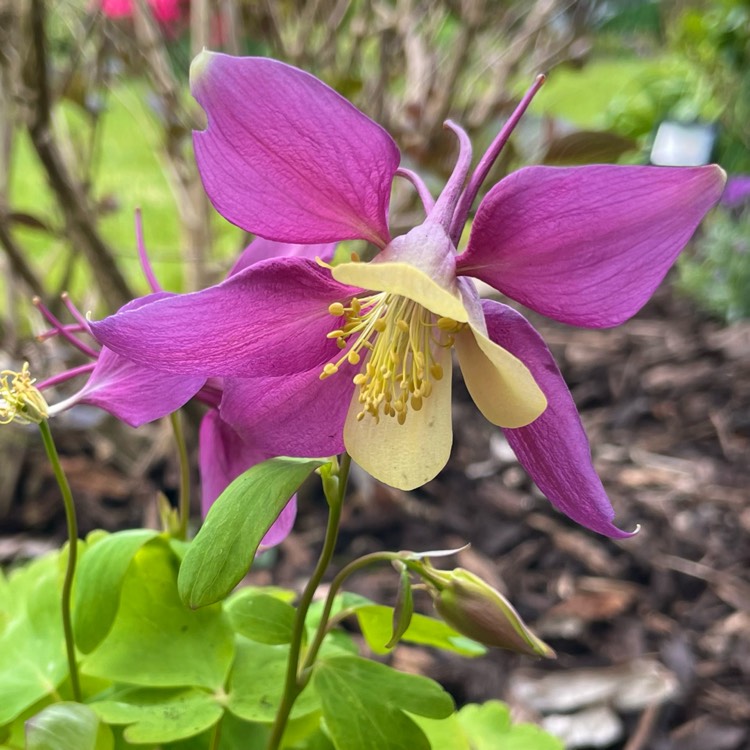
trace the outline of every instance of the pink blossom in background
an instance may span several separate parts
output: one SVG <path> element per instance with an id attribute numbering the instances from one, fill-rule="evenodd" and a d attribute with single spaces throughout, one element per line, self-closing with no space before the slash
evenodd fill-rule
<path id="1" fill-rule="evenodd" d="M 164 24 L 172 23 L 181 19 L 184 13 L 182 0 L 147 0 L 156 20 Z M 133 17 L 135 8 L 135 0 L 101 0 L 96 6 L 108 17 L 114 19 Z"/>

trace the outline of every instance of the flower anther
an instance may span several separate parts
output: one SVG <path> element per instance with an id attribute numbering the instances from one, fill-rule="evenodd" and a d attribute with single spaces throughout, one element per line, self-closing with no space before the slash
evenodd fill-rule
<path id="1" fill-rule="evenodd" d="M 0 374 L 0 424 L 7 424 L 14 422 L 21 424 L 38 424 L 48 418 L 48 406 L 41 392 L 33 385 L 36 381 L 31 376 L 28 363 L 24 363 L 21 371 L 3 370 Z"/>

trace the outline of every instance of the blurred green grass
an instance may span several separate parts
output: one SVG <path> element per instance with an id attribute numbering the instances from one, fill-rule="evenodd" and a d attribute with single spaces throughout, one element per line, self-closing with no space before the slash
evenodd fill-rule
<path id="1" fill-rule="evenodd" d="M 157 276 L 164 288 L 179 291 L 183 288 L 183 256 L 181 252 L 180 225 L 175 196 L 170 187 L 161 158 L 162 127 L 148 103 L 148 86 L 142 81 L 128 80 L 109 89 L 95 149 L 93 176 L 93 194 L 97 201 L 105 201 L 114 208 L 102 215 L 98 225 L 103 238 L 110 244 L 119 266 L 137 293 L 148 292 L 138 261 L 134 229 L 134 210 L 140 206 L 142 210 L 146 245 Z M 64 240 L 31 228 L 18 225 L 14 232 L 19 243 L 27 252 L 49 290 L 56 290 L 63 282 L 73 296 L 84 294 L 90 282 L 85 263 L 81 260 L 71 271 L 70 252 Z M 62 227 L 62 220 L 26 132 L 20 133 L 15 141 L 10 186 L 10 205 L 14 211 L 27 212 L 43 220 L 52 217 L 56 227 Z M 214 212 L 212 219 L 214 242 L 208 257 L 217 261 L 216 266 L 226 266 L 241 247 L 243 233 Z M 74 159 L 91 133 L 86 117 L 78 105 L 64 101 L 55 112 L 55 125 L 69 134 L 76 147 L 68 156 Z"/>
<path id="2" fill-rule="evenodd" d="M 656 84 L 660 84 L 665 101 L 674 97 L 673 88 L 697 98 L 695 115 L 710 119 L 717 117 L 719 106 L 700 86 L 700 72 L 683 59 L 669 53 L 657 57 L 645 58 L 623 56 L 595 59 L 581 69 L 561 66 L 552 70 L 541 92 L 533 101 L 529 111 L 535 114 L 562 118 L 582 129 L 610 128 L 621 112 L 634 112 L 655 119 L 664 114 L 658 111 L 658 102 L 654 103 L 651 89 Z"/>

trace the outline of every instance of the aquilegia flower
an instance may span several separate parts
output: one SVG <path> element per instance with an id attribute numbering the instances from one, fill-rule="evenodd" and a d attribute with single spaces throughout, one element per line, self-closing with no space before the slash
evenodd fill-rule
<path id="1" fill-rule="evenodd" d="M 117 354 L 106 347 L 92 348 L 80 336 L 89 332 L 88 322 L 65 294 L 64 302 L 76 323 L 64 326 L 38 298 L 34 302 L 52 327 L 41 339 L 61 336 L 93 362 L 58 374 L 38 384 L 42 391 L 81 375 L 88 374 L 87 382 L 71 396 L 48 407 L 49 415 L 56 416 L 79 404 L 98 406 L 132 427 L 137 427 L 170 414 L 194 398 L 210 407 L 202 419 L 199 437 L 199 463 L 201 483 L 201 507 L 204 516 L 223 490 L 238 476 L 254 465 L 271 457 L 270 453 L 237 433 L 219 414 L 218 407 L 222 398 L 222 384 L 218 379 L 208 380 L 203 376 L 186 376 L 163 373 Z M 230 276 L 266 258 L 287 255 L 331 259 L 334 245 L 281 245 L 256 238 L 241 254 L 230 271 Z M 121 309 L 128 310 L 171 295 L 161 290 L 151 268 L 144 247 L 139 213 L 136 215 L 136 229 L 139 253 L 145 275 L 154 292 L 130 302 Z M 291 531 L 296 515 L 296 495 L 287 504 L 262 540 L 261 550 L 280 543 Z M 0 423 L 5 415 L 5 403 L 0 392 Z M 13 417 L 20 422 L 21 412 L 16 408 Z"/>
<path id="2" fill-rule="evenodd" d="M 407 490 L 432 479 L 447 462 L 452 442 L 450 406 L 452 348 L 456 350 L 467 387 L 484 416 L 504 430 L 519 459 L 554 505 L 583 525 L 614 537 L 625 534 L 612 524 L 613 511 L 593 467 L 587 441 L 569 393 L 544 342 L 519 313 L 495 301 L 481 301 L 469 276 L 481 279 L 530 308 L 563 322 L 592 327 L 617 325 L 643 306 L 722 189 L 724 174 L 718 167 L 682 169 L 615 166 L 521 169 L 493 187 L 478 207 L 465 252 L 455 251 L 473 203 L 492 164 L 541 83 L 539 78 L 472 173 L 469 137 L 455 124 L 445 123 L 457 136 L 460 150 L 454 171 L 436 202 L 418 176 L 399 168 L 399 150 L 386 132 L 330 88 L 305 72 L 273 60 L 204 53 L 193 62 L 192 91 L 208 115 L 208 129 L 195 134 L 195 152 L 206 190 L 220 214 L 246 230 L 277 243 L 324 243 L 364 238 L 380 251 L 370 263 L 348 262 L 333 266 L 301 257 L 268 258 L 201 292 L 162 299 L 93 324 L 95 335 L 115 352 L 169 373 L 224 378 L 221 418 L 272 453 L 302 456 L 328 455 L 346 449 L 373 477 Z M 396 175 L 411 180 L 425 205 L 425 222 L 403 235 L 391 238 L 387 208 Z"/>

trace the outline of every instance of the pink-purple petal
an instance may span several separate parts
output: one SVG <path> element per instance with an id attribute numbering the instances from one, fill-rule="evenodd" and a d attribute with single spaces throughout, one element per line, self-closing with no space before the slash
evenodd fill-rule
<path id="1" fill-rule="evenodd" d="M 136 427 L 162 417 L 179 409 L 198 392 L 206 380 L 205 376 L 196 375 L 188 376 L 168 374 L 154 370 L 120 356 L 104 347 L 101 351 L 94 370 L 83 388 L 74 398 L 75 403 L 90 404 L 105 410 L 127 424 Z"/>
<path id="2" fill-rule="evenodd" d="M 499 303 L 485 300 L 482 304 L 490 338 L 524 362 L 531 372 L 548 400 L 547 408 L 540 417 L 526 427 L 503 430 L 519 461 L 552 504 L 559 510 L 584 527 L 613 538 L 623 538 L 630 535 L 613 525 L 614 511 L 592 463 L 590 447 L 571 395 L 549 350 L 541 337 L 519 312 Z"/>
<path id="3" fill-rule="evenodd" d="M 637 312 L 650 297 L 707 212 L 720 198 L 725 176 L 720 167 L 676 168 L 600 165 L 574 168 L 529 167 L 509 175 L 490 191 L 478 209 L 466 251 L 456 259 L 460 274 L 477 277 L 533 310 L 563 322 L 588 327 L 605 327 L 619 324 Z"/>
<path id="4" fill-rule="evenodd" d="M 263 260 L 280 257 L 302 257 L 314 260 L 318 258 L 325 262 L 331 262 L 336 248 L 336 243 L 311 244 L 313 245 L 281 243 L 268 240 L 259 237 L 253 240 L 239 256 L 228 275 L 233 276 L 248 267 Z"/>
<path id="5" fill-rule="evenodd" d="M 201 503 L 202 513 L 204 517 L 212 504 L 233 480 L 253 466 L 271 457 L 250 443 L 243 440 L 220 416 L 217 410 L 211 410 L 206 413 L 201 423 L 199 438 L 199 457 L 202 492 Z M 261 549 L 273 546 L 281 542 L 290 532 L 296 516 L 296 496 L 293 496 L 282 511 L 261 542 Z M 248 502 L 252 502 L 253 498 L 248 498 Z"/>
<path id="6" fill-rule="evenodd" d="M 262 58 L 240 58 L 205 52 L 195 59 L 191 71 L 191 90 L 208 115 L 208 129 L 194 134 L 195 154 L 206 191 L 219 212 L 230 221 L 255 234 L 280 242 L 315 243 L 361 238 L 383 247 L 389 240 L 387 212 L 392 182 L 400 160 L 398 148 L 388 133 L 324 83 L 309 74 L 278 61 Z"/>
<path id="7" fill-rule="evenodd" d="M 164 416 L 180 408 L 201 389 L 205 381 L 205 376 L 169 375 L 123 357 L 104 347 L 99 354 L 96 364 L 86 383 L 80 391 L 66 401 L 55 405 L 59 411 L 79 403 L 93 405 L 103 409 L 129 425 L 136 427 Z M 130 301 L 120 309 L 120 313 L 139 309 L 161 299 L 168 299 L 174 295 L 167 292 L 157 292 Z"/>
<path id="8" fill-rule="evenodd" d="M 357 290 L 335 282 L 328 270 L 307 259 L 287 257 L 264 261 L 250 267 L 215 286 L 198 292 L 162 299 L 134 310 L 128 310 L 92 324 L 93 333 L 101 343 L 127 358 L 165 372 L 208 377 L 260 377 L 291 374 L 313 369 L 341 355 L 334 341 L 325 336 L 341 322 L 327 311 L 333 301 L 346 302 Z"/>
<path id="9" fill-rule="evenodd" d="M 305 457 L 336 454 L 344 451 L 343 428 L 351 397 L 355 387 L 352 380 L 358 369 L 345 362 L 335 375 L 320 381 L 320 368 L 281 377 L 241 379 L 231 378 L 225 380 L 223 397 L 220 409 L 222 416 L 246 439 L 253 440 L 271 454 Z"/>

